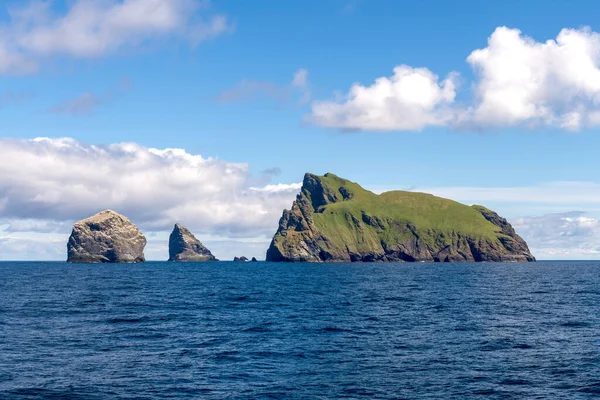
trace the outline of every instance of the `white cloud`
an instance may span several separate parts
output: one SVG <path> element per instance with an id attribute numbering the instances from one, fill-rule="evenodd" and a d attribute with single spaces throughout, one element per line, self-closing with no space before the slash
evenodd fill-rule
<path id="1" fill-rule="evenodd" d="M 308 72 L 305 68 L 300 68 L 294 75 L 293 80 L 291 86 L 301 91 L 302 95 L 301 99 L 299 101 L 300 104 L 304 104 L 308 103 L 311 99 L 311 92 L 309 87 Z"/>
<path id="2" fill-rule="evenodd" d="M 45 219 L 17 219 L 15 220 L 8 220 L 6 221 L 5 231 L 10 233 L 21 232 L 51 233 L 66 233 L 71 231 L 71 224 L 64 221 L 57 221 Z"/>
<path id="3" fill-rule="evenodd" d="M 510 221 L 513 226 L 527 242 L 533 254 L 537 257 L 543 259 L 598 259 L 600 255 L 600 223 L 598 219 L 586 216 L 584 212 L 574 212 L 549 214 L 543 216 L 516 218 Z"/>
<path id="4" fill-rule="evenodd" d="M 586 28 L 580 30 L 564 29 L 559 33 L 556 39 L 541 43 L 522 35 L 519 30 L 499 26 L 490 37 L 486 48 L 473 51 L 467 59 L 479 76 L 476 86 L 476 97 L 474 107 L 467 112 L 467 118 L 477 125 L 516 125 L 525 123 L 531 125 L 553 125 L 572 130 L 598 123 L 591 114 L 600 110 L 600 35 Z"/>
<path id="5" fill-rule="evenodd" d="M 68 138 L 58 139 L 39 138 L 31 140 L 18 140 L 0 139 L 0 220 L 20 228 L 31 220 L 44 220 L 46 224 L 72 222 L 107 208 L 113 209 L 128 216 L 144 230 L 170 230 L 175 222 L 180 222 L 197 234 L 218 234 L 229 237 L 271 236 L 275 230 L 283 209 L 290 206 L 298 190 L 298 185 L 278 186 L 250 189 L 255 180 L 251 177 L 247 164 L 237 164 L 187 153 L 184 149 L 151 149 L 132 143 L 113 144 L 108 146 L 88 145 Z"/>
<path id="6" fill-rule="evenodd" d="M 16 238 L 7 238 L 0 236 L 0 260 L 27 260 L 34 261 L 57 260 L 62 260 L 66 259 L 66 243 L 62 237 L 60 242 L 50 240 L 46 237 L 40 240 L 35 240 Z"/>
<path id="7" fill-rule="evenodd" d="M 55 12 L 52 1 L 42 1 L 32 0 L 22 7 L 9 10 L 10 22 L 0 27 L 0 73 L 28 73 L 37 69 L 40 61 L 50 56 L 63 55 L 78 58 L 90 58 L 102 56 L 124 48 L 129 48 L 145 44 L 151 40 L 161 38 L 180 37 L 195 44 L 228 31 L 232 28 L 225 17 L 220 15 L 204 16 L 200 14 L 202 2 L 190 0 L 76 0 L 70 3 L 67 11 L 61 14 Z"/>
<path id="8" fill-rule="evenodd" d="M 6 226 L 0 225 L 0 260 L 64 260 L 66 257 L 66 242 L 68 234 L 46 231 L 36 232 L 38 231 L 26 232 L 5 230 Z"/>
<path id="9" fill-rule="evenodd" d="M 456 74 L 453 73 L 439 83 L 439 77 L 426 68 L 414 68 L 404 65 L 394 68 L 394 76 L 378 78 L 371 86 L 366 87 L 356 83 L 352 87 L 343 102 L 331 101 L 316 101 L 312 103 L 312 112 L 310 119 L 313 123 L 326 127 L 354 130 L 418 130 L 431 125 L 443 125 L 448 123 L 452 115 L 448 107 L 453 103 L 456 93 Z"/>
<path id="10" fill-rule="evenodd" d="M 265 184 L 280 169 L 272 168 L 257 178 L 250 175 L 247 165 L 228 162 L 189 153 L 182 149 L 159 149 L 147 148 L 134 143 L 122 143 L 105 146 L 88 145 L 69 138 L 54 139 L 37 138 L 30 140 L 0 139 L 0 259 L 38 260 L 43 259 L 64 260 L 66 256 L 66 244 L 72 225 L 75 221 L 107 208 L 113 209 L 127 215 L 148 236 L 147 259 L 162 260 L 167 258 L 168 235 L 175 222 L 183 223 L 221 259 L 228 260 L 239 254 L 262 259 L 283 210 L 290 207 L 301 184 Z"/>
<path id="11" fill-rule="evenodd" d="M 294 183 L 290 184 L 279 184 L 267 185 L 261 188 L 254 187 L 250 187 L 250 190 L 257 192 L 275 193 L 284 192 L 294 191 L 298 192 L 303 184 L 301 183 Z"/>
<path id="12" fill-rule="evenodd" d="M 370 86 L 354 84 L 345 98 L 340 101 L 314 101 L 309 119 L 314 123 L 328 128 L 380 131 L 405 130 L 419 130 L 429 126 L 444 126 L 456 129 L 478 130 L 487 128 L 522 127 L 532 128 L 550 126 L 568 130 L 573 130 L 600 125 L 600 34 L 588 29 L 562 29 L 554 41 L 538 42 L 522 34 L 519 30 L 500 26 L 490 35 L 487 48 L 474 50 L 466 59 L 475 72 L 476 80 L 471 84 L 475 95 L 465 107 L 455 103 L 457 74 L 452 72 L 441 84 L 437 76 L 426 68 L 414 68 L 404 65 L 396 67 L 392 78 L 380 77 Z"/>
<path id="13" fill-rule="evenodd" d="M 308 84 L 308 72 L 306 69 L 302 68 L 295 72 L 292 82 L 292 86 L 300 88 L 306 88 Z"/>

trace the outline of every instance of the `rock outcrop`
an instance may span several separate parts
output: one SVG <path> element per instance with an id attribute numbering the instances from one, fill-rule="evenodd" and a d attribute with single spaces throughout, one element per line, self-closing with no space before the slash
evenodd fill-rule
<path id="1" fill-rule="evenodd" d="M 247 262 L 248 260 L 248 258 L 244 256 L 239 257 L 235 256 L 233 261 L 236 262 Z"/>
<path id="2" fill-rule="evenodd" d="M 509 223 L 494 212 L 482 206 L 468 206 L 449 200 L 422 193 L 399 191 L 388 192 L 378 195 L 364 189 L 355 183 L 328 173 L 322 177 L 306 173 L 300 193 L 289 210 L 284 210 L 276 233 L 266 254 L 266 261 L 305 262 L 321 262 L 326 261 L 349 262 L 357 261 L 458 262 L 473 261 L 520 262 L 535 261 L 524 240 L 517 234 Z"/>
<path id="3" fill-rule="evenodd" d="M 258 261 L 255 257 L 251 257 L 253 258 L 249 261 L 254 262 L 258 262 Z"/>
<path id="4" fill-rule="evenodd" d="M 67 245 L 68 257 L 67 261 L 73 263 L 137 263 L 145 261 L 144 250 L 147 241 L 138 228 L 126 217 L 111 210 L 107 210 L 75 223 Z"/>
<path id="5" fill-rule="evenodd" d="M 169 261 L 180 262 L 196 262 L 217 261 L 215 257 L 188 229 L 179 224 L 175 224 L 174 228 L 169 238 Z"/>

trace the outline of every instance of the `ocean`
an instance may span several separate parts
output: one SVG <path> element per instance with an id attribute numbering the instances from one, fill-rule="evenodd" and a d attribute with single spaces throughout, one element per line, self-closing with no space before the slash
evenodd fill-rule
<path id="1" fill-rule="evenodd" d="M 600 397 L 600 262 L 541 262 L 526 264 L 471 263 L 467 264 L 391 263 L 361 264 L 196 263 L 182 264 L 159 262 L 131 265 L 71 265 L 59 262 L 0 262 L 0 399 L 380 399 L 504 398 L 551 399 L 583 399 Z"/>

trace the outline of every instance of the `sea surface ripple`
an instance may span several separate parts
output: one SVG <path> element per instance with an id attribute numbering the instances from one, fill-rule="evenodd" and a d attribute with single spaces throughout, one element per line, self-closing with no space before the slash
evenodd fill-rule
<path id="1" fill-rule="evenodd" d="M 202 263 L 178 264 L 154 262 L 136 265 L 71 265 L 55 262 L 0 262 L 0 399 L 263 399 L 326 399 L 339 398 L 398 399 L 485 398 L 572 399 L 600 397 L 600 262 L 540 262 L 532 264 L 348 264 Z"/>

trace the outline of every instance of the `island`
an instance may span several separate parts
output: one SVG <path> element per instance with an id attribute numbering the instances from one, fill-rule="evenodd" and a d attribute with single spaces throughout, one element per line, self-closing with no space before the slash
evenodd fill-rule
<path id="1" fill-rule="evenodd" d="M 215 257 L 188 229 L 177 223 L 169 237 L 169 261 L 178 262 L 197 262 L 218 261 Z"/>
<path id="2" fill-rule="evenodd" d="M 531 262 L 535 260 L 526 243 L 506 220 L 493 211 L 478 205 L 469 206 L 447 199 L 424 193 L 405 191 L 393 191 L 377 194 L 363 188 L 356 183 L 329 173 L 322 176 L 307 173 L 304 177 L 302 187 L 290 210 L 284 210 L 277 230 L 266 253 L 266 260 L 273 262 L 440 262 Z"/>
<path id="3" fill-rule="evenodd" d="M 67 262 L 74 263 L 136 263 L 145 262 L 144 251 L 147 241 L 139 229 L 126 217 L 112 210 L 106 210 L 75 223 L 67 244 Z"/>

